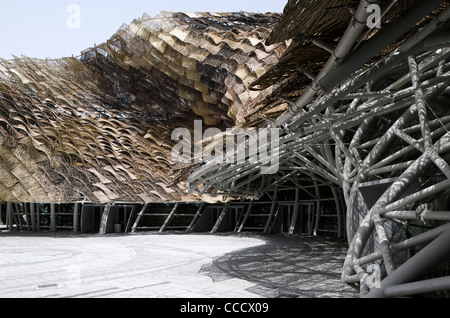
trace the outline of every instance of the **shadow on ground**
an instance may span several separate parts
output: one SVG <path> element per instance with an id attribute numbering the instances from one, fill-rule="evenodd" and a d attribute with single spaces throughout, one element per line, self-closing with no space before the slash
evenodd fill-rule
<path id="1" fill-rule="evenodd" d="M 216 282 L 234 278 L 243 279 L 256 284 L 247 291 L 269 298 L 351 298 L 358 297 L 357 291 L 348 285 L 340 282 L 342 266 L 348 248 L 344 241 L 338 241 L 334 238 L 315 237 L 292 235 L 294 236 L 273 235 L 258 237 L 266 240 L 267 244 L 230 253 L 214 260 L 212 264 L 203 266 L 200 272 L 210 277 Z"/>

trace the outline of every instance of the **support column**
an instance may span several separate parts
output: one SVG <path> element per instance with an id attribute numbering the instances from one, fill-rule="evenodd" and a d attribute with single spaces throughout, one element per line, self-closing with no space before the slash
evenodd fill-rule
<path id="1" fill-rule="evenodd" d="M 40 205 L 41 204 L 37 203 L 37 231 L 40 231 Z"/>
<path id="2" fill-rule="evenodd" d="M 56 232 L 56 215 L 55 208 L 56 208 L 55 204 L 51 204 L 50 206 L 51 210 L 51 220 L 50 231 L 55 232 Z"/>
<path id="3" fill-rule="evenodd" d="M 270 211 L 269 215 L 264 231 L 264 233 L 268 233 L 270 229 L 270 224 L 273 218 L 274 213 L 277 200 L 278 192 L 278 186 L 276 186 L 275 189 Z"/>
<path id="4" fill-rule="evenodd" d="M 19 230 L 21 230 L 22 226 L 22 224 L 20 212 L 18 206 L 18 204 L 14 204 L 13 209 L 13 217 L 15 222 L 18 227 Z"/>
<path id="5" fill-rule="evenodd" d="M 131 228 L 131 224 L 133 220 L 136 213 L 137 206 L 135 205 L 133 205 L 132 210 L 129 217 L 128 221 L 126 225 L 124 233 L 126 233 L 130 232 Z"/>
<path id="6" fill-rule="evenodd" d="M 99 234 L 102 235 L 106 234 L 107 225 L 111 209 L 111 205 L 109 204 L 105 206 L 101 219 Z"/>
<path id="7" fill-rule="evenodd" d="M 295 227 L 298 214 L 299 204 L 299 188 L 297 187 L 295 191 L 295 198 L 294 209 L 290 224 L 290 226 L 288 234 L 291 235 L 293 234 Z"/>
<path id="8" fill-rule="evenodd" d="M 9 231 L 13 231 L 13 224 L 12 207 L 12 203 L 8 202 L 7 205 L 6 215 L 6 219 L 8 226 Z"/>
<path id="9" fill-rule="evenodd" d="M 316 193 L 316 219 L 314 232 L 314 236 L 317 236 L 319 231 L 320 217 L 321 207 L 320 192 L 318 184 L 316 180 L 314 180 L 314 184 Z"/>
<path id="10" fill-rule="evenodd" d="M 36 226 L 35 209 L 35 205 L 34 203 L 30 203 L 30 209 L 31 221 L 31 225 L 32 231 L 36 231 Z"/>
<path id="11" fill-rule="evenodd" d="M 251 212 L 254 202 L 254 200 L 251 200 L 248 207 L 245 215 L 243 220 L 240 225 L 237 232 L 239 233 L 242 232 L 243 229 Z"/>
<path id="12" fill-rule="evenodd" d="M 342 236 L 341 231 L 342 233 L 342 221 L 341 219 L 342 215 L 341 204 L 339 196 L 337 191 L 333 186 L 332 190 L 333 196 L 335 201 L 337 213 L 337 224 L 338 238 L 341 238 Z"/>
<path id="13" fill-rule="evenodd" d="M 228 202 L 227 202 L 220 215 L 217 221 L 213 227 L 213 228 L 210 233 L 216 233 L 225 216 L 226 213 L 231 203 L 230 201 Z"/>
<path id="14" fill-rule="evenodd" d="M 73 225 L 73 229 L 74 233 L 77 233 L 78 231 L 79 221 L 78 223 L 79 216 L 78 218 L 79 213 L 79 209 L 80 205 L 79 203 L 75 203 L 74 208 Z"/>
<path id="15" fill-rule="evenodd" d="M 172 220 L 179 206 L 179 203 L 176 203 L 172 210 L 167 218 L 159 231 L 160 233 L 165 231 L 165 230 Z"/>
<path id="16" fill-rule="evenodd" d="M 132 228 L 132 233 L 135 233 L 141 219 L 145 211 L 146 211 L 149 204 L 147 204 L 149 203 L 145 204 L 138 215 L 138 216 Z"/>
<path id="17" fill-rule="evenodd" d="M 23 203 L 23 205 L 25 216 L 27 231 L 31 230 L 30 229 L 29 212 L 27 203 Z"/>
<path id="18" fill-rule="evenodd" d="M 199 207 L 193 219 L 189 225 L 186 231 L 187 232 L 191 232 L 198 219 L 203 212 L 206 207 L 206 203 L 204 202 L 202 202 Z"/>

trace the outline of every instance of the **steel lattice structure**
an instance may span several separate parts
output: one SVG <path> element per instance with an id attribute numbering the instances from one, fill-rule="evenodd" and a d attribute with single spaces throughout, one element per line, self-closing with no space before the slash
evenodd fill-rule
<path id="1" fill-rule="evenodd" d="M 343 267 L 342 282 L 359 284 L 362 295 L 381 297 L 407 295 L 450 288 L 448 276 L 419 282 L 428 271 L 448 258 L 450 246 L 448 238 L 450 226 L 449 198 L 450 180 L 450 112 L 448 107 L 450 76 L 450 53 L 447 21 L 450 14 L 448 8 L 388 56 L 352 73 L 349 69 L 363 54 L 367 54 L 371 45 L 383 47 L 383 37 L 375 37 L 372 43 L 361 48 L 336 67 L 336 51 L 310 87 L 295 101 L 290 101 L 291 107 L 283 115 L 267 124 L 273 127 L 282 126 L 285 132 L 275 151 L 279 153 L 280 167 L 278 174 L 270 176 L 261 176 L 260 169 L 266 162 L 218 165 L 210 162 L 192 174 L 188 180 L 190 192 L 232 195 L 244 195 L 258 198 L 269 189 L 288 183 L 302 187 L 301 177 L 307 176 L 316 183 L 330 185 L 336 200 L 336 205 L 340 207 L 338 192 L 342 191 L 347 208 L 346 217 L 346 231 L 350 247 Z M 374 263 L 383 269 L 381 288 L 377 288 L 372 284 Z M 433 241 L 413 257 L 407 250 L 420 247 Z M 428 224 L 420 230 L 410 231 L 410 224 Z M 363 10 L 356 12 L 355 19 L 360 18 L 367 17 Z M 354 45 L 340 42 L 337 49 Z M 359 8 L 367 7 L 369 2 L 362 1 Z M 347 35 L 356 27 L 351 23 Z M 316 230 L 321 216 L 317 213 Z M 369 189 L 365 198 L 362 193 L 364 189 Z M 320 89 L 325 90 L 314 99 Z M 393 30 L 387 27 L 385 35 Z"/>

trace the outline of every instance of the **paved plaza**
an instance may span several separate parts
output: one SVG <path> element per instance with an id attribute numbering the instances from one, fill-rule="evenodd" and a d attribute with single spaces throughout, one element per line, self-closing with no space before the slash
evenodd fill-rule
<path id="1" fill-rule="evenodd" d="M 254 234 L 191 234 L 187 235 L 175 234 L 140 233 L 132 235 L 89 235 L 1 232 L 0 237 L 0 297 L 5 298 L 172 298 L 264 298 L 323 297 L 358 297 L 354 289 L 339 282 L 343 261 L 347 248 L 344 244 L 331 239 L 294 236 L 266 236 Z"/>

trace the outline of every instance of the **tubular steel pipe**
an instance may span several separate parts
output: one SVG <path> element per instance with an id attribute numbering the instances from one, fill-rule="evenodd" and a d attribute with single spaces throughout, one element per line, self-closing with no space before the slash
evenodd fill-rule
<path id="1" fill-rule="evenodd" d="M 297 216 L 298 218 L 299 204 L 299 188 L 296 188 L 295 193 L 295 200 L 293 214 L 291 218 L 289 231 L 288 234 L 291 235 L 293 234 L 296 226 Z"/>
<path id="2" fill-rule="evenodd" d="M 425 1 L 419 1 L 409 9 L 408 14 L 400 17 L 378 33 L 373 39 L 360 46 L 360 48 L 351 54 L 347 60 L 331 71 L 324 77 L 319 80 L 319 84 L 324 90 L 329 92 L 346 78 L 359 69 L 378 53 L 409 30 L 419 21 L 425 17 L 431 12 L 437 8 L 440 4 L 446 2 L 443 0 L 429 0 Z"/>
<path id="3" fill-rule="evenodd" d="M 40 231 L 40 216 L 41 212 L 40 214 L 41 209 L 40 209 L 41 207 L 39 203 L 37 203 L 36 206 L 37 210 L 36 208 L 37 225 L 37 231 Z"/>
<path id="4" fill-rule="evenodd" d="M 25 218 L 27 230 L 31 229 L 30 228 L 29 215 L 28 207 L 26 203 L 23 203 L 23 207 L 25 215 Z"/>
<path id="5" fill-rule="evenodd" d="M 187 233 L 191 232 L 196 223 L 200 216 L 203 212 L 206 207 L 206 204 L 207 203 L 203 202 L 199 205 L 199 207 L 194 217 L 186 230 Z"/>
<path id="6" fill-rule="evenodd" d="M 21 217 L 20 210 L 18 204 L 14 204 L 13 212 L 13 216 L 17 225 L 20 231 L 21 228 L 22 230 L 22 215 Z"/>
<path id="7" fill-rule="evenodd" d="M 312 84 L 292 106 L 275 121 L 275 125 L 279 127 L 286 123 L 315 97 L 320 88 L 318 83 L 334 66 L 336 62 L 345 57 L 351 49 L 364 29 L 367 25 L 367 20 L 369 16 L 367 9 L 369 5 L 378 3 L 380 1 L 376 0 L 372 1 L 362 0 L 359 5 L 348 27 L 335 50 Z"/>
<path id="8" fill-rule="evenodd" d="M 415 57 L 413 56 L 409 56 L 408 59 L 413 86 L 415 90 L 416 107 L 418 108 L 417 112 L 418 112 L 422 134 L 423 142 L 425 149 L 428 150 L 432 148 L 433 142 L 432 143 L 431 133 L 428 124 L 428 120 L 426 106 L 425 101 L 423 95 L 423 91 L 421 87 L 420 88 L 421 83 L 420 78 L 419 67 Z"/>
<path id="9" fill-rule="evenodd" d="M 237 231 L 239 233 L 241 233 L 247 221 L 252 209 L 254 202 L 254 200 L 251 200 L 249 205 L 248 205 L 246 213 Z"/>
<path id="10" fill-rule="evenodd" d="M 77 233 L 78 231 L 79 222 L 78 221 L 79 211 L 80 203 L 75 203 L 74 208 L 73 225 L 73 229 L 74 233 Z"/>
<path id="11" fill-rule="evenodd" d="M 111 209 L 112 204 L 109 204 L 104 207 L 101 219 L 99 234 L 102 235 L 106 234 L 107 225 Z"/>
<path id="12" fill-rule="evenodd" d="M 160 229 L 159 232 L 161 233 L 165 231 L 165 230 L 172 220 L 179 206 L 179 203 L 176 203 L 173 208 L 172 210 L 166 219 L 164 223 Z"/>
<path id="13" fill-rule="evenodd" d="M 35 209 L 35 205 L 34 203 L 30 203 L 30 207 L 31 221 L 31 225 L 32 231 L 36 231 L 36 222 Z"/>
<path id="14" fill-rule="evenodd" d="M 50 206 L 51 214 L 51 224 L 50 229 L 52 232 L 56 232 L 56 213 L 55 208 L 56 208 L 55 204 L 51 204 Z"/>
<path id="15" fill-rule="evenodd" d="M 386 291 L 388 287 L 412 282 L 423 277 L 429 270 L 441 264 L 445 261 L 450 258 L 450 230 L 448 230 L 442 234 L 402 265 L 395 271 L 381 282 L 381 287 L 374 289 L 364 297 L 367 298 L 383 298 L 388 297 Z M 428 287 L 421 284 L 416 285 L 416 287 L 421 288 Z"/>
<path id="16" fill-rule="evenodd" d="M 422 294 L 431 292 L 435 292 L 447 290 L 450 290 L 450 275 L 445 277 L 437 278 L 415 282 L 391 286 L 386 287 L 384 294 L 388 297 L 401 297 L 411 295 Z"/>
<path id="17" fill-rule="evenodd" d="M 316 215 L 314 231 L 314 236 L 317 236 L 319 231 L 320 217 L 321 210 L 320 193 L 319 186 L 317 180 L 314 180 L 315 192 L 317 201 L 316 202 Z"/>
<path id="18" fill-rule="evenodd" d="M 303 123 L 312 118 L 317 114 L 345 98 L 349 93 L 353 92 L 365 83 L 378 79 L 386 75 L 386 74 L 401 70 L 407 67 L 407 63 L 406 59 L 409 54 L 404 53 L 400 54 L 395 54 L 379 63 L 370 70 L 365 72 L 346 82 L 340 89 L 336 89 L 332 94 L 329 94 L 314 102 L 309 107 L 309 112 L 295 118 L 291 125 L 291 130 L 296 131 Z M 420 66 L 420 71 L 426 71 L 434 65 L 448 56 L 449 50 L 445 49 L 439 54 L 423 65 Z M 390 86 L 385 89 L 388 90 L 394 90 L 399 88 L 405 84 L 410 80 L 410 72 L 408 74 Z"/>
<path id="19" fill-rule="evenodd" d="M 444 225 L 426 232 L 405 240 L 390 247 L 393 254 L 395 254 L 399 252 L 413 247 L 421 244 L 428 243 L 433 240 L 440 236 L 441 234 L 450 229 L 450 222 Z M 355 266 L 361 266 L 368 263 L 373 262 L 377 260 L 382 258 L 381 250 L 373 253 L 360 258 L 354 261 Z"/>
<path id="20" fill-rule="evenodd" d="M 13 224 L 12 209 L 13 207 L 11 202 L 7 202 L 6 215 L 6 220 L 8 227 L 9 231 L 13 231 Z"/>
<path id="21" fill-rule="evenodd" d="M 393 259 L 393 254 L 390 247 L 389 243 L 389 239 L 388 239 L 384 228 L 383 223 L 379 214 L 374 214 L 374 220 L 375 228 L 382 256 L 388 276 L 389 275 L 396 270 L 396 266 Z"/>
<path id="22" fill-rule="evenodd" d="M 131 212 L 126 225 L 125 228 L 124 233 L 126 233 L 130 232 L 132 226 L 131 223 L 132 223 L 136 213 L 137 205 L 133 205 Z"/>
<path id="23" fill-rule="evenodd" d="M 389 212 L 405 206 L 411 203 L 413 203 L 430 196 L 437 193 L 444 191 L 450 187 L 450 180 L 446 180 L 439 183 L 430 186 L 420 191 L 414 193 L 406 197 L 384 206 L 377 209 L 377 214 L 381 214 Z"/>
<path id="24" fill-rule="evenodd" d="M 140 221 L 144 213 L 147 209 L 149 205 L 148 203 L 146 204 L 145 204 L 139 213 L 137 218 L 132 228 L 132 233 L 135 233 L 139 224 Z"/>
<path id="25" fill-rule="evenodd" d="M 278 185 L 275 186 L 275 187 L 273 199 L 271 204 L 271 208 L 269 214 L 269 215 L 264 231 L 264 233 L 269 233 L 270 225 L 271 222 L 273 217 L 277 200 L 278 192 Z"/>
<path id="26" fill-rule="evenodd" d="M 224 207 L 222 211 L 212 229 L 210 233 L 212 234 L 216 233 L 226 214 L 226 213 L 228 210 L 231 203 L 229 200 Z"/>
<path id="27" fill-rule="evenodd" d="M 450 222 L 450 211 L 436 211 L 428 212 L 422 215 L 417 215 L 419 214 L 415 211 L 391 211 L 382 216 L 385 218 L 389 218 L 401 220 L 409 220 L 420 219 L 424 221 L 445 221 Z"/>

